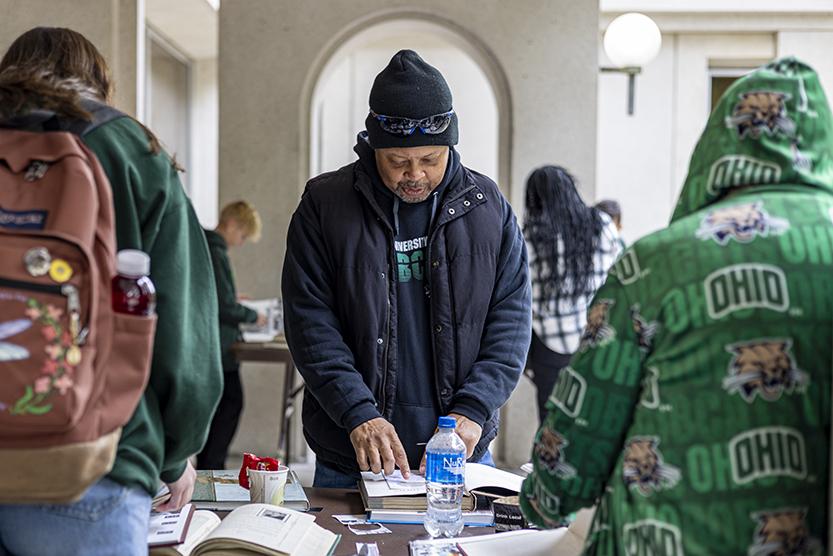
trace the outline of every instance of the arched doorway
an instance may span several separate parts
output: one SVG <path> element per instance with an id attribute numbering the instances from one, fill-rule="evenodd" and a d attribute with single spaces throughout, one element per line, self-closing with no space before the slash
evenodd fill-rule
<path id="1" fill-rule="evenodd" d="M 502 140 L 501 134 L 508 126 L 508 101 L 499 84 L 495 87 L 494 68 L 485 67 L 477 58 L 476 48 L 463 36 L 440 24 L 417 18 L 397 17 L 365 26 L 338 45 L 325 62 L 313 86 L 310 104 L 310 126 L 309 175 L 313 176 L 342 166 L 356 159 L 353 149 L 357 133 L 363 129 L 368 109 L 369 92 L 376 74 L 384 68 L 393 54 L 404 48 L 413 49 L 443 73 L 452 90 L 460 124 L 460 141 L 457 148 L 465 165 L 489 176 L 500 184 L 508 196 L 508 140 Z"/>

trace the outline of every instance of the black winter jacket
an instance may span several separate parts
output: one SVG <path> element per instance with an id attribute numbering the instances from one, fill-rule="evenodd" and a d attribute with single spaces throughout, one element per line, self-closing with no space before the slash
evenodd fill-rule
<path id="1" fill-rule="evenodd" d="M 343 472 L 356 472 L 358 467 L 348 433 L 362 422 L 381 416 L 390 419 L 397 387 L 397 308 L 393 253 L 393 229 L 374 197 L 372 181 L 358 162 L 310 180 L 288 231 L 282 282 L 286 335 L 293 359 L 306 384 L 303 412 L 304 435 L 320 461 Z M 525 245 L 514 214 L 493 180 L 463 167 L 464 178 L 447 188 L 428 237 L 427 266 L 436 390 L 442 414 L 456 412 L 481 424 L 484 432 L 470 460 L 479 461 L 498 431 L 498 411 L 516 386 L 524 366 L 531 335 L 531 296 Z"/>

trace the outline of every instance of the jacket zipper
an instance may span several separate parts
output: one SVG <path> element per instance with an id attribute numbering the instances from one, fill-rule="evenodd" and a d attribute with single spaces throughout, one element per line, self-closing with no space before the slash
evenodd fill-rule
<path id="1" fill-rule="evenodd" d="M 69 329 L 74 345 L 83 345 L 89 331 L 88 327 L 81 327 L 80 318 L 80 313 L 81 309 L 78 289 L 72 284 L 53 285 L 45 284 L 39 284 L 15 280 L 0 278 L 0 287 L 24 290 L 53 295 L 61 295 L 65 297 L 67 301 L 67 312 L 70 320 Z"/>
<path id="2" fill-rule="evenodd" d="M 386 314 L 385 337 L 384 339 L 385 345 L 383 353 L 383 370 L 381 396 L 381 403 L 380 412 L 383 417 L 385 414 L 387 396 L 386 387 L 388 373 L 388 362 L 390 346 L 390 332 L 391 326 L 390 322 L 391 314 L 391 280 L 393 280 L 391 273 L 396 270 L 396 266 L 390 266 L 392 261 L 389 260 L 389 266 L 387 275 L 385 280 L 386 292 L 386 299 L 387 309 Z M 391 242 L 389 253 L 393 254 L 393 246 Z"/>
<path id="3" fill-rule="evenodd" d="M 435 385 L 435 391 L 440 409 L 444 412 L 444 406 L 440 386 L 440 376 L 437 358 L 436 339 L 433 304 L 431 281 L 431 269 L 424 273 L 426 281 L 426 287 L 429 298 L 429 309 L 432 343 L 432 360 L 434 365 Z M 440 219 L 435 216 L 435 220 L 432 224 L 432 228 L 429 232 L 429 238 L 427 248 L 427 253 L 426 264 L 431 266 L 432 262 L 431 249 L 434 237 L 440 226 L 435 223 Z M 477 187 L 472 185 L 444 203 L 442 209 L 465 195 Z"/>

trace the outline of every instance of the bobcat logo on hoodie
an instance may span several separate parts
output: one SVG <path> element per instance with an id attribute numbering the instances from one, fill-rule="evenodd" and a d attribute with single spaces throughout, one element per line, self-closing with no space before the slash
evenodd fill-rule
<path id="1" fill-rule="evenodd" d="M 752 556 L 798 556 L 816 554 L 820 553 L 820 544 L 818 540 L 811 537 L 805 521 L 807 512 L 805 508 L 758 512 L 751 517 L 759 523 L 755 532 L 755 543 L 749 547 L 748 554 Z"/>
<path id="2" fill-rule="evenodd" d="M 790 138 L 795 137 L 796 123 L 787 116 L 786 102 L 791 96 L 785 93 L 769 91 L 753 91 L 740 94 L 740 100 L 733 108 L 732 115 L 726 118 L 726 126 L 735 128 L 741 140 L 748 138 L 757 140 L 764 134 L 771 136 L 776 136 L 779 132 Z"/>
<path id="3" fill-rule="evenodd" d="M 680 481 L 681 475 L 679 469 L 664 462 L 662 455 L 658 449 L 659 439 L 655 437 L 633 437 L 626 444 L 623 459 L 623 478 L 626 485 L 631 489 L 646 497 L 656 491 L 673 488 Z"/>
<path id="4" fill-rule="evenodd" d="M 807 373 L 797 368 L 796 362 L 789 351 L 793 342 L 788 339 L 759 339 L 726 346 L 726 350 L 734 355 L 729 364 L 728 375 L 723 381 L 723 387 L 731 394 L 738 393 L 745 401 L 752 403 L 757 396 L 766 401 L 776 401 L 781 398 L 782 393 L 803 392 L 810 380 Z"/>
<path id="5" fill-rule="evenodd" d="M 763 207 L 763 202 L 758 201 L 719 208 L 708 212 L 702 221 L 695 235 L 702 240 L 712 239 L 721 246 L 727 246 L 733 238 L 737 243 L 749 243 L 759 236 L 764 237 L 783 234 L 789 227 L 789 223 L 784 219 L 771 216 Z"/>
<path id="6" fill-rule="evenodd" d="M 569 443 L 562 435 L 545 426 L 541 431 L 541 435 L 539 440 L 534 447 L 535 454 L 549 472 L 551 474 L 562 479 L 570 479 L 576 476 L 576 469 L 565 461 L 564 452 Z"/>
<path id="7" fill-rule="evenodd" d="M 603 346 L 612 341 L 616 336 L 616 332 L 609 324 L 609 312 L 615 301 L 611 299 L 597 299 L 588 311 L 586 327 L 582 335 L 579 350 L 584 351 L 589 348 L 594 348 Z"/>

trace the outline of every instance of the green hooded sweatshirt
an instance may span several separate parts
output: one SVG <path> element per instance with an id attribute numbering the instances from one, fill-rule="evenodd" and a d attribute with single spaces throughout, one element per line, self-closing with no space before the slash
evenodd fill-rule
<path id="1" fill-rule="evenodd" d="M 157 324 L 149 383 L 133 416 L 123 429 L 115 463 L 109 477 L 122 484 L 142 487 L 152 495 L 158 490 L 160 480 L 170 483 L 179 478 L 185 469 L 187 458 L 201 450 L 222 389 L 216 291 L 210 256 L 202 229 L 169 158 L 165 153 L 150 154 L 147 135 L 131 118 L 122 117 L 103 125 L 84 137 L 84 142 L 97 156 L 112 186 L 118 249 L 141 249 L 151 257 L 151 277 L 157 292 Z"/>
<path id="2" fill-rule="evenodd" d="M 670 226 L 637 242 L 623 254 L 593 302 L 579 351 L 561 374 L 548 403 L 549 413 L 537 435 L 533 455 L 534 472 L 524 481 L 521 503 L 526 517 L 540 526 L 553 527 L 575 510 L 599 504 L 584 554 L 671 555 L 826 554 L 833 314 L 833 118 L 815 72 L 792 57 L 764 66 L 733 84 L 713 112 L 691 160 L 690 169 Z"/>
<path id="3" fill-rule="evenodd" d="M 209 247 L 216 285 L 219 315 L 219 325 L 223 371 L 230 371 L 236 369 L 239 365 L 231 346 L 236 342 L 242 340 L 242 335 L 238 325 L 242 323 L 253 323 L 257 321 L 258 313 L 238 302 L 234 277 L 228 254 L 228 246 L 224 238 L 214 230 L 205 230 L 205 236 Z"/>

